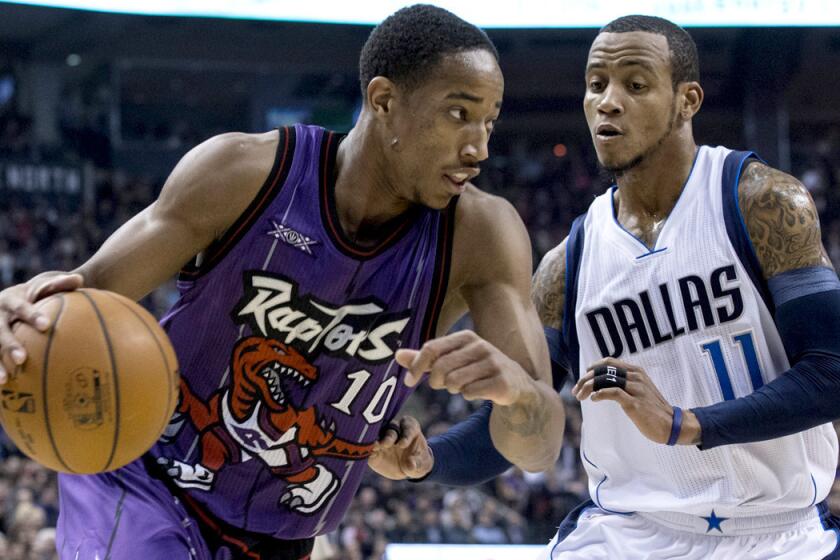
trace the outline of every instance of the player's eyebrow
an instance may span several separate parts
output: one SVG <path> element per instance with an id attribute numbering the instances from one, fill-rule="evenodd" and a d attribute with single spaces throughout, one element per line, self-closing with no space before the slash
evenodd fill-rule
<path id="1" fill-rule="evenodd" d="M 649 61 L 642 59 L 635 59 L 632 58 L 628 59 L 624 59 L 619 62 L 619 66 L 640 66 L 645 69 L 651 72 L 655 72 L 655 68 Z"/>
<path id="2" fill-rule="evenodd" d="M 617 63 L 618 67 L 636 66 L 640 66 L 650 72 L 655 72 L 655 69 L 651 63 L 644 59 L 632 58 L 624 58 Z M 607 64 L 602 61 L 593 61 L 588 64 L 586 68 L 586 72 L 589 72 L 594 69 L 599 69 L 606 68 Z"/>
<path id="3" fill-rule="evenodd" d="M 463 100 L 472 102 L 476 103 L 480 103 L 485 100 L 481 97 L 462 91 L 457 91 L 447 95 L 446 99 L 451 100 Z M 495 104 L 496 108 L 501 108 L 502 102 L 498 100 Z"/>

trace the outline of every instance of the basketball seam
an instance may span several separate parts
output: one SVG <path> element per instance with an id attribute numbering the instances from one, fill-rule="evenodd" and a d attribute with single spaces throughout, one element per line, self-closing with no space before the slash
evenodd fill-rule
<path id="1" fill-rule="evenodd" d="M 64 460 L 57 446 L 51 429 L 51 425 L 49 420 L 48 389 L 47 377 L 49 369 L 49 358 L 54 335 L 65 306 L 65 299 L 64 295 L 59 295 L 60 306 L 49 332 L 47 343 L 45 351 L 44 362 L 42 369 L 42 391 L 44 414 L 44 421 L 49 440 L 56 457 L 63 467 L 69 472 L 78 474 L 76 470 L 71 469 Z"/>
<path id="2" fill-rule="evenodd" d="M 146 323 L 142 316 L 120 299 L 108 293 L 109 297 L 124 307 L 135 316 L 152 336 L 163 360 L 167 373 L 172 371 L 164 350 L 158 338 L 152 330 Z M 167 410 L 173 409 L 173 387 L 167 378 Z M 163 426 L 160 430 L 161 434 L 171 418 L 165 417 Z"/>
<path id="3" fill-rule="evenodd" d="M 85 297 L 91 305 L 99 321 L 106 344 L 111 364 L 111 371 L 114 390 L 114 402 L 115 428 L 111 452 L 103 471 L 109 470 L 114 458 L 119 438 L 120 424 L 121 420 L 120 409 L 120 399 L 117 366 L 113 351 L 112 345 L 103 316 L 93 300 L 83 289 L 78 292 Z"/>

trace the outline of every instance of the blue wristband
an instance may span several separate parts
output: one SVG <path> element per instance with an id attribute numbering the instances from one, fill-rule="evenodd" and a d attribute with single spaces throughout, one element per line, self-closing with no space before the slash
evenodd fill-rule
<path id="1" fill-rule="evenodd" d="M 672 446 L 676 445 L 678 439 L 681 431 L 681 427 L 683 415 L 683 411 L 680 407 L 674 406 L 673 409 L 673 418 L 671 430 L 667 445 Z"/>

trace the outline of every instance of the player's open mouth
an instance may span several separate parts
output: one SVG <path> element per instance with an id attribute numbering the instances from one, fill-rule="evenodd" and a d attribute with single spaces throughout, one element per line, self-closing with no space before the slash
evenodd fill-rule
<path id="1" fill-rule="evenodd" d="M 466 188 L 466 184 L 469 179 L 469 174 L 465 173 L 455 173 L 443 175 L 449 182 L 457 193 L 463 193 Z"/>
<path id="2" fill-rule="evenodd" d="M 623 135 L 622 131 L 618 128 L 613 125 L 609 124 L 602 124 L 597 127 L 596 132 L 596 136 L 601 140 L 605 140 L 621 136 Z"/>
<path id="3" fill-rule="evenodd" d="M 284 366 L 277 362 L 273 362 L 261 370 L 260 375 L 266 379 L 272 398 L 279 404 L 285 404 L 286 396 L 283 385 L 284 378 L 295 382 L 305 388 L 312 382 L 292 367 Z"/>

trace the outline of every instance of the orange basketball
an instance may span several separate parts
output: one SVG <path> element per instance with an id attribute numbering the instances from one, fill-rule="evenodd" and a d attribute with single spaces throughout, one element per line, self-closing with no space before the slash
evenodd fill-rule
<path id="1" fill-rule="evenodd" d="M 13 327 L 14 336 L 26 347 L 27 359 L 0 389 L 0 420 L 5 430 L 21 451 L 41 464 L 57 471 L 86 474 L 113 470 L 134 460 L 150 448 L 163 432 L 176 406 L 179 378 L 176 357 L 170 342 L 151 314 L 133 301 L 112 292 L 91 289 L 55 294 L 38 303 L 40 311 L 52 319 L 52 326 L 45 334 L 20 322 Z"/>

